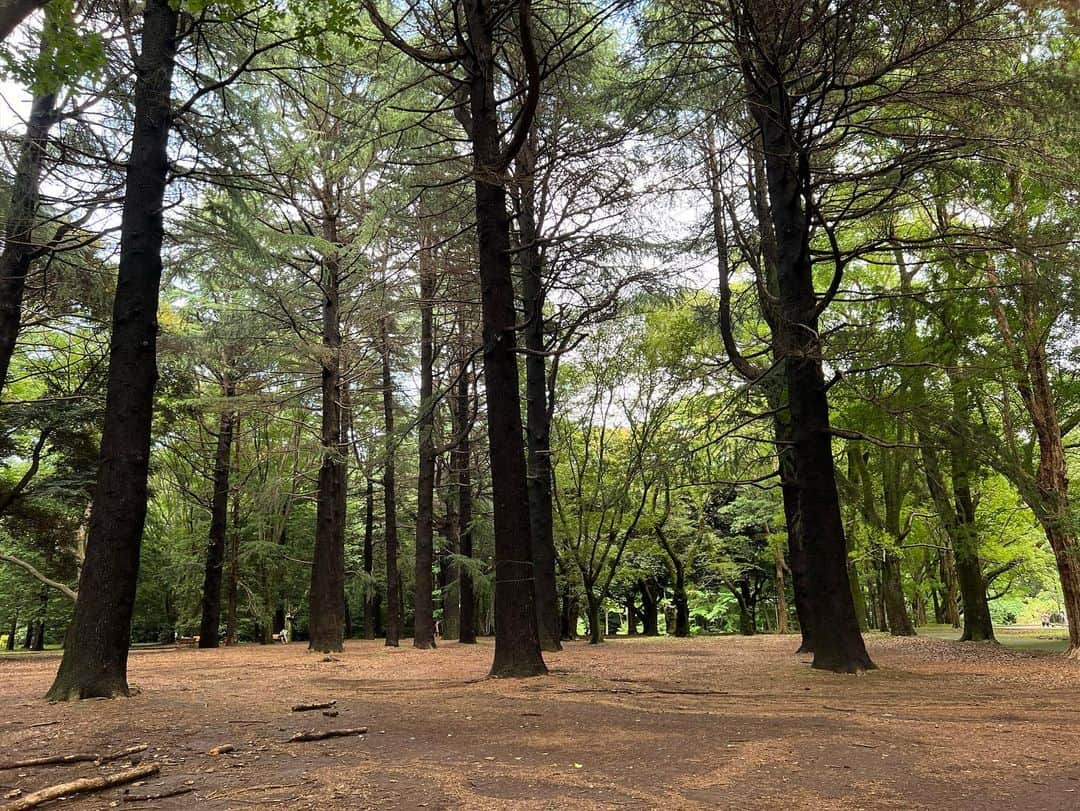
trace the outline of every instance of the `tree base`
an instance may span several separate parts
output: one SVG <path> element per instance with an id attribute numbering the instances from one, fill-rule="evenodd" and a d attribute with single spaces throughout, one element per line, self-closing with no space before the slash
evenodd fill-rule
<path id="1" fill-rule="evenodd" d="M 815 654 L 811 667 L 815 669 L 824 670 L 840 674 L 858 674 L 863 672 L 877 669 L 876 665 L 866 655 L 844 656 L 827 656 L 820 654 Z"/>
<path id="2" fill-rule="evenodd" d="M 489 673 L 489 678 L 497 679 L 514 678 L 529 678 L 548 675 L 548 671 L 545 664 L 541 661 L 539 664 L 522 663 L 497 667 L 493 665 L 492 669 Z"/>
<path id="3" fill-rule="evenodd" d="M 337 653 L 342 653 L 344 648 L 342 643 L 322 644 L 317 644 L 312 641 L 309 645 L 308 651 L 314 653 L 328 654 Z"/>
<path id="4" fill-rule="evenodd" d="M 413 640 L 413 648 L 421 650 L 431 650 L 436 649 L 437 646 L 435 642 L 430 640 Z"/>

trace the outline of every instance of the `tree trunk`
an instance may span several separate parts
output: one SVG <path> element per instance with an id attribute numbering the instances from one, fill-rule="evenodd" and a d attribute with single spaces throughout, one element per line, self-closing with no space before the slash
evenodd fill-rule
<path id="1" fill-rule="evenodd" d="M 857 564 L 853 561 L 849 560 L 848 567 L 854 605 L 858 624 L 861 631 L 866 630 L 869 622 L 867 615 L 867 600 L 862 588 Z"/>
<path id="2" fill-rule="evenodd" d="M 779 545 L 774 545 L 775 580 L 776 600 L 776 614 L 777 618 L 776 629 L 777 634 L 788 634 L 788 612 L 784 571 L 784 560 L 783 553 Z"/>
<path id="3" fill-rule="evenodd" d="M 625 598 L 625 606 L 627 613 L 627 623 L 626 636 L 637 636 L 637 611 L 635 601 L 636 590 L 632 588 L 627 591 Z"/>
<path id="4" fill-rule="evenodd" d="M 602 601 L 595 591 L 595 586 L 586 585 L 584 591 L 586 597 L 589 644 L 599 644 L 604 641 L 605 619 L 602 607 Z"/>
<path id="5" fill-rule="evenodd" d="M 638 581 L 638 590 L 641 595 L 642 609 L 641 613 L 643 626 L 643 636 L 658 636 L 659 608 L 659 596 L 656 592 L 655 586 L 643 579 Z"/>
<path id="6" fill-rule="evenodd" d="M 15 650 L 15 644 L 18 626 L 18 613 L 16 610 L 12 615 L 9 627 L 9 631 L 6 642 L 6 650 L 11 651 Z"/>
<path id="7" fill-rule="evenodd" d="M 784 365 L 789 407 L 794 474 L 800 526 L 814 530 L 803 534 L 808 584 L 813 584 L 813 667 L 840 672 L 856 672 L 875 667 L 867 654 L 859 629 L 847 574 L 847 550 L 835 477 L 828 403 L 822 365 L 818 312 L 809 243 L 810 227 L 803 205 L 803 189 L 808 187 L 809 164 L 805 155 L 793 140 L 792 103 L 783 84 L 755 85 L 751 82 L 751 108 L 761 132 L 772 223 L 777 243 L 777 278 L 781 327 L 776 345 Z"/>
<path id="8" fill-rule="evenodd" d="M 675 617 L 674 636 L 679 637 L 690 637 L 690 629 L 689 601 L 686 587 L 685 566 L 680 563 L 675 568 L 675 582 L 673 596 L 673 601 L 675 608 Z"/>
<path id="9" fill-rule="evenodd" d="M 322 208 L 323 237 L 330 249 L 323 259 L 320 289 L 323 295 L 322 308 L 321 397 L 321 464 L 318 476 L 315 540 L 309 595 L 309 650 L 326 653 L 342 651 L 344 638 L 345 570 L 344 540 L 346 515 L 347 469 L 346 422 L 343 418 L 342 340 L 340 319 L 341 271 L 335 248 L 337 241 L 337 216 L 330 192 L 325 192 Z"/>
<path id="10" fill-rule="evenodd" d="M 384 500 L 384 529 L 387 585 L 386 589 L 385 646 L 398 647 L 402 632 L 401 591 L 400 572 L 398 562 L 398 534 L 397 530 L 395 469 L 396 459 L 396 439 L 394 435 L 394 392 L 391 372 L 388 316 L 380 320 L 382 364 L 382 389 L 385 441 L 385 455 L 383 480 Z"/>
<path id="11" fill-rule="evenodd" d="M 51 700 L 128 695 L 126 667 L 142 537 L 147 505 L 147 487 L 154 390 L 157 378 L 156 347 L 164 197 L 168 164 L 169 113 L 178 13 L 168 0 L 148 0 L 143 13 L 142 50 L 135 82 L 134 131 L 128 163 L 121 227 L 120 256 L 110 347 L 109 370 L 99 472 L 72 630 L 55 680 L 47 695 Z"/>
<path id="12" fill-rule="evenodd" d="M 883 580 L 882 584 L 885 610 L 890 631 L 893 636 L 915 636 L 915 631 L 907 610 L 905 597 L 903 589 L 900 557 L 896 552 L 890 549 L 883 549 L 882 572 Z"/>
<path id="13" fill-rule="evenodd" d="M 421 246 L 419 259 L 421 332 L 420 341 L 420 415 L 418 421 L 418 478 L 415 553 L 414 635 L 413 646 L 420 649 L 430 649 L 436 646 L 433 597 L 434 537 L 434 490 L 436 459 L 433 435 L 434 425 L 433 376 L 434 350 L 433 309 L 437 278 L 432 263 L 432 248 L 426 244 Z"/>
<path id="14" fill-rule="evenodd" d="M 373 640 L 376 636 L 376 615 L 375 600 L 377 591 L 374 579 L 374 548 L 373 544 L 374 522 L 374 481 L 369 475 L 366 480 L 365 501 L 365 521 L 363 551 L 363 561 L 364 571 L 367 576 L 364 594 L 363 638 Z"/>
<path id="15" fill-rule="evenodd" d="M 548 396 L 544 307 L 545 297 L 543 270 L 535 208 L 535 161 L 534 144 L 526 143 L 518 157 L 516 177 L 520 194 L 518 217 L 521 241 L 519 258 L 522 268 L 522 293 L 525 321 L 526 423 L 529 513 L 532 544 L 538 631 L 542 651 L 561 651 L 559 605 L 556 578 L 556 558 L 553 528 L 553 504 L 550 436 L 552 416 Z"/>
<path id="16" fill-rule="evenodd" d="M 226 591 L 226 629 L 225 642 L 227 646 L 237 645 L 237 617 L 239 574 L 240 520 L 239 497 L 238 492 L 232 499 L 232 525 L 230 551 L 230 565 Z"/>
<path id="17" fill-rule="evenodd" d="M 442 530 L 443 540 L 443 550 L 440 556 L 439 579 L 443 620 L 442 636 L 447 639 L 457 639 L 459 635 L 460 600 L 459 571 L 452 556 L 459 553 L 457 542 L 457 513 L 451 501 L 448 505 Z"/>
<path id="18" fill-rule="evenodd" d="M 532 544 L 528 508 L 527 470 L 523 446 L 516 344 L 516 319 L 510 248 L 510 224 L 506 206 L 506 190 L 501 179 L 503 163 L 500 120 L 496 95 L 491 10 L 485 0 L 470 0 L 465 5 L 470 53 L 469 108 L 473 154 L 476 223 L 483 326 L 483 348 L 494 523 L 496 641 L 491 675 L 498 677 L 527 677 L 546 673 L 537 630 Z"/>
<path id="19" fill-rule="evenodd" d="M 235 387 L 226 368 L 222 380 L 222 392 L 226 403 L 220 415 L 213 478 L 213 492 L 211 508 L 211 519 L 205 566 L 199 639 L 199 648 L 216 648 L 219 644 L 219 631 L 221 608 L 221 590 L 227 533 L 230 480 L 230 468 L 235 415 L 227 401 L 235 395 Z"/>
<path id="20" fill-rule="evenodd" d="M 471 559 L 473 554 L 472 515 L 472 481 L 471 477 L 472 455 L 470 434 L 472 425 L 469 368 L 470 352 L 467 339 L 463 305 L 458 312 L 459 352 L 455 404 L 453 411 L 457 441 L 451 455 L 457 496 L 457 543 L 459 554 L 464 558 Z M 468 566 L 458 566 L 459 576 L 459 621 L 458 638 L 460 643 L 471 644 L 476 643 L 476 601 L 472 572 Z"/>
<path id="21" fill-rule="evenodd" d="M 56 120 L 54 107 L 55 93 L 42 93 L 34 97 L 12 184 L 12 189 L 7 211 L 4 248 L 0 258 L 0 395 L 5 385 L 9 366 L 21 324 L 21 307 L 29 268 L 36 249 L 33 234 L 38 212 L 40 179 L 49 132 Z"/>

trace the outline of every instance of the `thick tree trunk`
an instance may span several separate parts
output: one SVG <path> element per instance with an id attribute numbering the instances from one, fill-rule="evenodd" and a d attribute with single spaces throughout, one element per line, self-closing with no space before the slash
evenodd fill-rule
<path id="1" fill-rule="evenodd" d="M 575 641 L 578 637 L 579 604 L 576 593 L 571 583 L 567 580 L 562 597 L 561 636 L 563 641 Z"/>
<path id="2" fill-rule="evenodd" d="M 473 157 L 475 206 L 483 329 L 483 348 L 494 523 L 496 643 L 491 675 L 498 677 L 527 677 L 546 673 L 537 629 L 531 529 L 529 521 L 526 459 L 523 448 L 516 342 L 516 319 L 510 248 L 510 223 L 506 206 L 506 191 L 501 176 L 506 163 L 502 154 L 501 133 L 502 128 L 495 91 L 496 76 L 491 11 L 486 0 L 470 0 L 465 5 L 470 53 L 469 114 Z"/>
<path id="3" fill-rule="evenodd" d="M 211 516 L 203 585 L 199 642 L 199 648 L 216 648 L 219 644 L 219 631 L 221 608 L 221 590 L 227 533 L 230 480 L 230 468 L 235 415 L 228 403 L 229 399 L 235 396 L 235 387 L 226 368 L 222 380 L 222 392 L 225 402 L 219 421 L 213 478 L 213 491 L 211 507 Z"/>
<path id="4" fill-rule="evenodd" d="M 345 539 L 347 472 L 346 422 L 343 418 L 343 382 L 341 364 L 340 284 L 341 274 L 339 259 L 333 248 L 337 242 L 337 219 L 331 192 L 326 192 L 323 204 L 323 237 L 331 249 L 323 258 L 321 288 L 322 296 L 321 410 L 321 464 L 318 476 L 315 539 L 309 595 L 309 650 L 324 653 L 343 651 L 345 588 Z"/>
<path id="5" fill-rule="evenodd" d="M 178 13 L 169 0 L 148 0 L 143 13 L 142 47 L 135 86 L 134 131 L 128 163 L 121 229 L 119 266 L 110 343 L 110 360 L 99 472 L 73 624 L 57 676 L 47 696 L 52 700 L 128 695 L 126 667 L 142 537 L 147 505 L 147 487 L 154 390 L 157 378 L 156 347 L 164 197 L 168 164 L 169 115 Z"/>
<path id="6" fill-rule="evenodd" d="M 554 535 L 550 435 L 552 418 L 548 397 L 544 308 L 545 298 L 542 257 L 538 241 L 533 174 L 536 168 L 532 143 L 523 148 L 517 160 L 517 179 L 520 192 L 520 209 L 518 213 L 521 241 L 519 258 L 522 268 L 522 293 L 525 321 L 526 422 L 529 513 L 532 543 L 537 621 L 541 648 L 546 651 L 561 650 L 559 606 L 557 590 Z"/>
<path id="7" fill-rule="evenodd" d="M 627 613 L 627 621 L 626 636 L 637 636 L 637 611 L 635 602 L 636 590 L 632 588 L 627 591 L 625 598 L 625 606 Z"/>
<path id="8" fill-rule="evenodd" d="M 817 305 L 809 243 L 810 228 L 804 208 L 803 192 L 810 169 L 806 157 L 794 141 L 792 126 L 793 106 L 782 83 L 770 86 L 751 86 L 751 107 L 761 131 L 772 224 L 777 244 L 777 279 L 782 327 L 776 344 L 785 369 L 791 429 L 794 475 L 800 526 L 814 530 L 803 533 L 807 579 L 814 589 L 812 632 L 814 652 L 813 667 L 840 672 L 856 672 L 874 667 L 860 634 L 847 574 L 847 550 L 835 477 L 829 410 L 822 364 Z"/>
<path id="9" fill-rule="evenodd" d="M 33 232 L 37 218 L 40 180 L 49 132 L 55 121 L 55 92 L 36 95 L 33 101 L 12 184 L 11 196 L 8 203 L 4 247 L 0 259 L 0 394 L 2 394 L 21 323 L 21 310 L 27 276 L 36 247 Z"/>
<path id="10" fill-rule="evenodd" d="M 867 615 L 867 600 L 862 588 L 861 581 L 858 568 L 855 562 L 849 560 L 848 566 L 849 576 L 858 625 L 861 631 L 866 630 L 868 626 L 869 622 Z"/>
<path id="11" fill-rule="evenodd" d="M 18 626 L 18 613 L 16 610 L 12 615 L 9 627 L 9 631 L 6 642 L 5 649 L 12 652 L 15 648 L 15 644 Z"/>
<path id="12" fill-rule="evenodd" d="M 375 586 L 374 575 L 374 546 L 373 542 L 374 528 L 374 481 L 369 475 L 366 480 L 365 501 L 365 523 L 363 549 L 363 564 L 367 580 L 365 585 L 363 629 L 363 638 L 373 640 L 376 636 L 376 627 L 377 623 L 375 602 L 377 590 Z"/>
<path id="13" fill-rule="evenodd" d="M 383 482 L 384 508 L 384 530 L 387 586 L 386 591 L 385 646 L 398 647 L 403 630 L 402 601 L 400 574 L 398 559 L 398 539 L 396 509 L 396 485 L 395 476 L 396 454 L 396 438 L 394 434 L 394 392 L 391 371 L 388 317 L 384 317 L 380 322 L 382 363 L 382 391 L 385 440 L 384 444 L 385 454 Z"/>
<path id="14" fill-rule="evenodd" d="M 419 257 L 421 330 L 420 343 L 420 416 L 418 422 L 418 478 L 415 553 L 414 635 L 413 646 L 420 649 L 430 649 L 436 646 L 433 596 L 434 536 L 434 492 L 436 457 L 433 435 L 434 424 L 433 377 L 434 348 L 433 309 L 437 278 L 432 263 L 431 246 L 422 244 Z"/>
<path id="15" fill-rule="evenodd" d="M 638 589 L 641 596 L 642 607 L 641 612 L 643 627 L 643 636 L 659 636 L 659 595 L 656 586 L 643 579 L 638 581 Z"/>
<path id="16" fill-rule="evenodd" d="M 673 593 L 673 601 L 675 609 L 675 617 L 674 636 L 679 637 L 690 637 L 690 629 L 689 600 L 686 586 L 685 567 L 679 564 L 675 571 L 676 576 Z"/>

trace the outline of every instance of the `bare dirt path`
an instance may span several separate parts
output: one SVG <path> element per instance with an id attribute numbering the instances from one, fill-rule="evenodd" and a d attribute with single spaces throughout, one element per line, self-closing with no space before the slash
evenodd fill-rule
<path id="1" fill-rule="evenodd" d="M 595 648 L 576 642 L 548 658 L 552 677 L 520 681 L 487 681 L 491 642 L 469 647 L 445 642 L 434 652 L 384 648 L 379 642 L 352 642 L 329 662 L 300 645 L 134 652 L 130 664 L 131 681 L 143 691 L 132 699 L 51 705 L 41 700 L 59 660 L 54 657 L 0 659 L 0 760 L 87 751 L 114 751 L 138 743 L 150 744 L 142 760 L 161 763 L 161 775 L 129 792 L 144 795 L 190 786 L 192 793 L 158 800 L 126 802 L 118 789 L 56 805 L 63 808 L 352 809 L 599 809 L 832 808 L 1080 809 L 1080 665 L 1060 658 L 938 640 L 870 638 L 871 651 L 882 670 L 857 677 L 819 673 L 791 653 L 794 638 L 620 639 Z M 0 796 L 18 787 L 26 791 L 127 764 L 120 761 L 97 770 L 92 764 L 0 771 Z M 369 735 L 306 743 L 286 743 L 297 730 L 369 726 Z M 338 716 L 290 712 L 291 705 L 333 699 Z M 235 752 L 214 757 L 207 750 L 232 743 Z"/>

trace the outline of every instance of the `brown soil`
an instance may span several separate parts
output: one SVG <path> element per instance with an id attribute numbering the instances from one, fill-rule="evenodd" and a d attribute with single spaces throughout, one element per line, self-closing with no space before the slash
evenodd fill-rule
<path id="1" fill-rule="evenodd" d="M 134 652 L 130 662 L 131 681 L 142 690 L 132 699 L 51 705 L 41 700 L 57 664 L 56 656 L 0 659 L 0 759 L 89 751 L 114 751 L 138 743 L 150 744 L 144 758 L 162 763 L 161 774 L 130 793 L 147 795 L 190 784 L 193 794 L 145 802 L 123 802 L 120 789 L 62 803 L 63 808 L 354 809 L 832 808 L 1080 809 L 1080 664 L 1056 657 L 929 639 L 871 638 L 871 652 L 882 669 L 862 676 L 841 676 L 810 670 L 806 658 L 793 656 L 794 637 L 616 640 L 597 647 L 572 642 L 563 653 L 547 655 L 551 677 L 517 681 L 486 680 L 493 647 L 444 643 L 435 651 L 384 648 L 380 642 L 354 642 L 329 661 L 298 644 L 203 651 L 192 649 Z M 15 787 L 26 791 L 127 764 L 120 761 L 97 769 L 92 764 L 0 771 L 0 796 Z M 296 730 L 369 726 L 368 736 L 287 744 Z M 293 704 L 337 699 L 338 717 L 289 711 Z M 210 757 L 209 748 L 233 743 L 236 752 Z"/>

